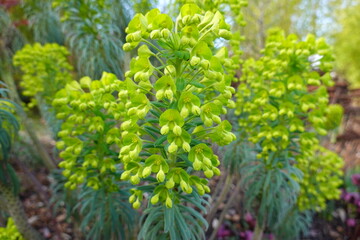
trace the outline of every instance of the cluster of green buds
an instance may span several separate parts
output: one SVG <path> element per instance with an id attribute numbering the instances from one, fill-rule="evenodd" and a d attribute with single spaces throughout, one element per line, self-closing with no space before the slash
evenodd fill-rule
<path id="1" fill-rule="evenodd" d="M 59 140 L 56 145 L 61 151 L 59 156 L 64 160 L 58 165 L 64 169 L 63 175 L 69 179 L 65 186 L 71 189 L 75 189 L 80 184 L 84 183 L 96 190 L 101 187 L 105 187 L 111 190 L 116 190 L 115 179 L 119 169 L 118 151 L 122 143 L 120 139 L 120 130 L 117 122 L 125 115 L 125 104 L 115 97 L 114 94 L 121 91 L 124 87 L 124 82 L 118 80 L 115 75 L 108 73 L 103 73 L 101 80 L 92 80 L 88 77 L 81 78 L 80 83 L 73 81 L 68 83 L 65 88 L 57 92 L 53 101 L 53 105 L 57 113 L 56 117 L 63 120 L 61 130 L 58 134 Z"/>
<path id="2" fill-rule="evenodd" d="M 305 41 L 300 41 L 293 35 L 286 37 L 280 32 L 274 30 L 270 35 L 263 53 L 264 55 L 258 60 L 249 59 L 244 64 L 243 73 L 237 94 L 237 106 L 236 113 L 241 116 L 239 122 L 240 126 L 245 128 L 249 134 L 249 140 L 255 143 L 260 143 L 262 150 L 258 155 L 259 158 L 267 158 L 270 152 L 281 151 L 288 148 L 296 139 L 300 139 L 310 131 L 322 135 L 326 135 L 326 112 L 328 108 L 328 96 L 326 88 L 332 84 L 330 74 L 332 57 L 328 46 L 322 38 L 317 40 L 310 34 Z M 317 70 L 324 71 L 324 75 L 320 76 Z"/>
<path id="3" fill-rule="evenodd" d="M 229 43 L 231 53 L 230 55 L 232 60 L 236 65 L 240 65 L 242 63 L 242 59 L 240 57 L 243 53 L 241 49 L 241 42 L 245 39 L 241 34 L 241 27 L 245 26 L 246 24 L 242 10 L 248 4 L 247 0 L 215 0 L 217 1 L 209 0 L 180 0 L 179 2 L 183 4 L 188 3 L 194 3 L 196 4 L 206 11 L 211 12 L 215 14 L 218 11 L 224 15 L 230 16 L 233 21 L 233 23 L 231 27 L 232 37 Z M 228 73 L 236 76 L 236 69 Z M 234 78 L 234 82 L 238 80 L 238 78 Z M 211 16 L 208 12 L 209 16 Z"/>
<path id="4" fill-rule="evenodd" d="M 142 197 L 141 193 L 144 183 L 148 181 L 152 182 L 147 189 L 151 194 L 150 201 L 153 205 L 160 202 L 169 208 L 178 201 L 180 195 L 197 192 L 201 195 L 211 190 L 207 185 L 207 179 L 220 174 L 218 157 L 214 154 L 208 143 L 211 140 L 221 145 L 225 145 L 235 140 L 235 135 L 231 131 L 231 126 L 228 122 L 221 119 L 221 115 L 227 112 L 226 107 L 234 107 L 235 103 L 231 99 L 235 89 L 230 86 L 234 76 L 230 73 L 238 67 L 228 56 L 227 48 L 221 48 L 214 55 L 212 50 L 215 40 L 220 37 L 227 39 L 231 39 L 230 25 L 226 23 L 223 15 L 219 12 L 204 11 L 195 4 L 185 4 L 181 9 L 180 14 L 175 23 L 171 19 L 168 15 L 160 13 L 159 9 L 154 9 L 144 15 L 138 14 L 131 20 L 127 29 L 127 43 L 123 45 L 124 50 L 132 50 L 141 43 L 145 43 L 138 48 L 138 56 L 131 60 L 129 71 L 125 73 L 124 89 L 119 92 L 120 101 L 125 103 L 125 114 L 121 127 L 121 147 L 119 157 L 124 166 L 124 171 L 121 176 L 121 180 L 129 180 L 133 185 L 141 185 L 134 188 L 132 196 L 130 200 L 134 207 L 140 207 L 138 203 Z M 159 66 L 153 65 L 157 61 Z"/>
<path id="5" fill-rule="evenodd" d="M 344 163 L 342 158 L 340 158 L 337 154 L 318 145 L 310 147 L 312 155 L 304 154 L 299 155 L 296 157 L 297 163 L 294 165 L 303 172 L 303 179 L 294 178 L 300 183 L 300 191 L 298 199 L 298 206 L 301 211 L 313 209 L 312 210 L 320 211 L 326 208 L 326 201 L 334 199 L 338 199 L 341 193 L 339 188 L 342 184 L 342 177 L 343 173 L 342 168 Z"/>
<path id="6" fill-rule="evenodd" d="M 72 67 L 67 60 L 69 53 L 65 47 L 54 44 L 47 44 L 43 45 L 36 43 L 33 45 L 27 45 L 16 53 L 13 60 L 15 66 L 19 66 L 23 74 L 22 80 L 20 86 L 24 88 L 23 95 L 31 97 L 31 102 L 29 103 L 29 107 L 35 106 L 40 97 L 45 100 L 47 104 L 51 104 L 52 98 L 58 90 L 63 88 L 66 84 L 72 80 L 71 72 Z"/>

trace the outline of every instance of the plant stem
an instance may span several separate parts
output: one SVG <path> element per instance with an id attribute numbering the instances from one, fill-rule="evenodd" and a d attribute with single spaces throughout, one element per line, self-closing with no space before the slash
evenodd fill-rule
<path id="1" fill-rule="evenodd" d="M 262 240 L 264 228 L 262 225 L 261 227 L 258 220 L 256 223 L 256 224 L 254 232 L 253 240 Z"/>
<path id="2" fill-rule="evenodd" d="M 27 217 L 22 206 L 22 204 L 18 197 L 14 195 L 13 191 L 2 183 L 0 183 L 0 188 L 1 196 L 3 199 L 2 204 L 4 204 L 9 214 L 13 219 L 16 226 L 18 230 L 26 240 L 40 240 L 44 238 L 28 223 L 27 218 Z"/>
<path id="3" fill-rule="evenodd" d="M 214 240 L 216 237 L 216 235 L 221 226 L 221 225 L 224 220 L 226 214 L 228 210 L 232 205 L 234 201 L 238 195 L 239 191 L 241 187 L 241 183 L 239 180 L 238 182 L 229 199 L 229 200 L 225 206 L 222 212 L 221 213 L 218 224 L 213 231 L 209 239 L 210 240 Z M 253 240 L 255 240 L 254 238 Z"/>
<path id="4" fill-rule="evenodd" d="M 228 193 L 229 192 L 233 177 L 231 174 L 228 174 L 226 178 L 224 186 L 219 196 L 216 200 L 215 204 L 212 205 L 210 210 L 209 213 L 206 218 L 207 222 L 211 225 L 211 222 L 214 217 L 219 206 L 224 200 L 224 199 Z"/>

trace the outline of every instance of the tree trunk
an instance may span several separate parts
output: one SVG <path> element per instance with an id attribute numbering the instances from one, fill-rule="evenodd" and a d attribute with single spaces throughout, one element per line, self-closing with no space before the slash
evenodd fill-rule
<path id="1" fill-rule="evenodd" d="M 18 230 L 26 240 L 40 240 L 44 238 L 37 232 L 37 231 L 33 229 L 31 225 L 28 223 L 26 214 L 25 213 L 22 204 L 17 196 L 15 196 L 12 190 L 4 185 L 3 183 L 0 183 L 0 189 L 1 195 L 3 199 L 3 204 L 5 204 L 6 209 L 14 221 L 15 224 Z"/>

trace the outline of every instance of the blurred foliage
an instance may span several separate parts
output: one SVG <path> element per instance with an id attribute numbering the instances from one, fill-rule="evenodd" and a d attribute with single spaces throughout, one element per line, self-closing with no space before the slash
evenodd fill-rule
<path id="1" fill-rule="evenodd" d="M 144 14 L 149 11 L 153 8 L 158 4 L 159 0 L 131 0 L 134 12 L 137 13 L 142 13 Z"/>
<path id="2" fill-rule="evenodd" d="M 201 197 L 194 191 L 190 196 L 182 196 L 182 202 L 173 206 L 171 209 L 164 206 L 156 206 L 148 208 L 145 210 L 141 220 L 141 230 L 138 237 L 139 240 L 156 239 L 160 240 L 164 239 L 183 240 L 181 239 L 194 240 L 205 239 L 203 228 L 204 225 L 206 229 L 209 225 L 201 215 L 207 212 L 205 206 L 209 204 L 205 198 Z M 193 208 L 199 209 L 197 211 Z"/>
<path id="3" fill-rule="evenodd" d="M 53 1 L 53 7 L 60 12 L 61 19 L 61 23 L 65 37 L 66 43 L 71 51 L 76 63 L 76 68 L 79 76 L 83 76 L 87 75 L 93 78 L 99 78 L 103 71 L 114 73 L 120 78 L 123 74 L 124 64 L 124 54 L 121 47 L 125 36 L 123 32 L 128 21 L 129 13 L 129 6 L 127 1 L 115 0 L 72 0 L 68 1 L 58 0 Z"/>
<path id="4" fill-rule="evenodd" d="M 23 12 L 24 17 L 28 20 L 28 26 L 32 33 L 29 37 L 31 42 L 38 42 L 42 44 L 49 43 L 57 43 L 61 45 L 64 44 L 64 36 L 62 32 L 58 13 L 52 8 L 52 4 L 53 0 L 44 0 L 40 1 L 36 0 L 23 0 L 20 7 Z"/>
<path id="5" fill-rule="evenodd" d="M 19 190 L 19 182 L 14 169 L 9 163 L 8 160 L 10 152 L 12 149 L 13 142 L 20 128 L 18 121 L 14 114 L 16 111 L 16 105 L 11 101 L 7 99 L 7 89 L 1 87 L 0 90 L 0 151 L 0 180 L 3 184 L 8 185 L 16 194 Z M 4 82 L 0 82 L 1 86 L 5 86 Z"/>
<path id="6" fill-rule="evenodd" d="M 41 117 L 45 119 L 45 120 L 55 139 L 60 127 L 60 121 L 56 119 L 54 110 L 51 107 L 52 100 L 57 91 L 63 88 L 68 82 L 72 81 L 72 77 L 71 73 L 72 67 L 68 62 L 67 58 L 69 53 L 65 47 L 55 44 L 57 43 L 41 45 L 38 42 L 33 45 L 27 45 L 16 53 L 13 59 L 14 66 L 18 66 L 21 70 L 23 74 L 21 79 L 20 86 L 23 87 L 22 95 L 30 97 L 30 103 L 28 103 L 28 107 L 33 107 L 37 105 L 40 111 Z"/>
<path id="7" fill-rule="evenodd" d="M 355 6 L 351 6 L 343 10 L 341 13 L 339 21 L 341 30 L 336 33 L 334 37 L 335 39 L 334 48 L 336 56 L 336 66 L 338 71 L 345 76 L 350 83 L 352 88 L 356 88 L 360 87 L 360 21 L 360 3 Z"/>
<path id="8" fill-rule="evenodd" d="M 52 173 L 51 177 L 52 181 L 51 188 L 52 192 L 51 203 L 54 204 L 53 210 L 55 212 L 64 207 L 67 213 L 67 217 L 80 229 L 78 229 L 86 239 L 107 239 L 111 240 L 126 239 L 132 239 L 138 220 L 138 213 L 133 209 L 128 201 L 130 185 L 124 182 L 119 183 L 114 191 L 108 191 L 103 188 L 98 190 L 82 185 L 76 190 L 69 190 L 65 185 L 67 180 L 63 175 L 61 170 L 57 170 Z"/>
<path id="9" fill-rule="evenodd" d="M 75 206 L 74 211 L 78 211 L 82 219 L 80 225 L 80 229 L 86 237 L 86 239 L 107 239 L 111 240 L 126 239 L 130 239 L 135 227 L 138 213 L 132 208 L 128 200 L 129 195 L 126 186 L 130 188 L 129 184 L 123 183 L 117 187 L 122 190 L 120 190 L 113 192 L 109 192 L 104 189 L 100 189 L 96 192 L 92 188 L 84 187 L 78 194 L 78 204 Z"/>
<path id="10" fill-rule="evenodd" d="M 8 13 L 0 6 L 0 77 L 3 78 L 4 71 L 10 71 L 12 57 L 15 53 L 15 52 L 23 47 L 25 41 L 21 33 L 14 25 Z"/>
<path id="11" fill-rule="evenodd" d="M 46 44 L 42 46 L 38 43 L 31 45 L 27 45 L 16 53 L 13 59 L 14 65 L 20 67 L 23 74 L 20 85 L 24 88 L 23 95 L 31 97 L 31 102 L 29 103 L 29 107 L 35 106 L 39 97 L 45 100 L 46 103 L 50 105 L 56 92 L 63 88 L 66 84 L 72 80 L 71 72 L 72 66 L 68 63 L 67 58 L 69 54 L 66 48 L 55 44 Z"/>
<path id="12" fill-rule="evenodd" d="M 342 168 L 345 162 L 337 154 L 322 147 L 315 146 L 311 155 L 306 155 L 306 157 L 299 156 L 297 157 L 298 163 L 294 165 L 304 174 L 300 183 L 301 187 L 298 202 L 300 211 L 309 210 L 321 211 L 326 208 L 327 201 L 333 199 L 338 199 L 341 193 L 339 187 L 343 184 L 342 175 L 343 175 Z"/>
<path id="13" fill-rule="evenodd" d="M 251 0 L 246 8 L 244 8 L 244 20 L 247 24 L 246 28 L 242 28 L 243 35 L 245 39 L 243 43 L 243 50 L 245 54 L 244 56 L 245 58 L 252 57 L 260 55 L 260 50 L 264 48 L 265 46 L 266 33 L 270 28 L 279 27 L 288 34 L 294 31 L 291 27 L 292 27 L 292 18 L 296 11 L 298 4 L 303 0 Z"/>

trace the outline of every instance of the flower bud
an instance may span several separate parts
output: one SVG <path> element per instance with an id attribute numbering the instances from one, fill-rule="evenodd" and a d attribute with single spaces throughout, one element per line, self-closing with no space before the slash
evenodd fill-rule
<path id="1" fill-rule="evenodd" d="M 130 196 L 129 199 L 129 203 L 134 203 L 136 200 L 136 196 L 134 194 Z"/>
<path id="2" fill-rule="evenodd" d="M 208 70 L 210 66 L 210 62 L 208 60 L 204 59 L 202 61 L 201 59 L 200 65 L 204 70 Z"/>
<path id="3" fill-rule="evenodd" d="M 199 64 L 201 60 L 199 57 L 195 56 L 193 56 L 190 61 L 190 65 L 193 66 L 195 66 Z"/>
<path id="4" fill-rule="evenodd" d="M 170 30 L 165 28 L 166 29 L 161 30 L 161 34 L 162 38 L 168 38 L 169 37 L 171 33 Z"/>
<path id="5" fill-rule="evenodd" d="M 154 204 L 158 203 L 159 199 L 159 194 L 157 194 L 153 196 L 150 201 L 152 203 L 150 204 L 156 205 Z"/>
<path id="6" fill-rule="evenodd" d="M 200 170 L 202 168 L 202 164 L 196 157 L 194 163 L 193 161 L 193 166 L 194 170 Z"/>
<path id="7" fill-rule="evenodd" d="M 164 135 L 168 133 L 169 131 L 169 126 L 168 125 L 164 125 L 160 130 L 161 134 Z"/>
<path id="8" fill-rule="evenodd" d="M 212 170 L 208 169 L 207 169 L 204 173 L 207 178 L 209 178 L 213 177 L 214 174 Z"/>
<path id="9" fill-rule="evenodd" d="M 191 148 L 189 144 L 190 143 L 184 142 L 182 145 L 182 147 L 185 152 L 189 152 Z"/>
<path id="10" fill-rule="evenodd" d="M 165 203 L 167 208 L 172 208 L 172 201 L 170 197 L 168 197 L 167 196 L 166 201 Z"/>
<path id="11" fill-rule="evenodd" d="M 150 37 L 152 39 L 156 39 L 161 37 L 161 33 L 160 30 L 153 30 L 152 32 L 151 30 Z"/>
<path id="12" fill-rule="evenodd" d="M 123 180 L 128 180 L 130 176 L 130 171 L 124 171 L 121 175 L 120 179 Z"/>
<path id="13" fill-rule="evenodd" d="M 189 114 L 189 112 L 187 108 L 185 107 L 183 107 L 180 112 L 181 117 L 186 118 Z"/>
<path id="14" fill-rule="evenodd" d="M 145 167 L 142 173 L 142 177 L 144 177 L 144 178 L 149 176 L 151 173 L 151 166 L 146 166 L 148 167 Z"/>
<path id="15" fill-rule="evenodd" d="M 156 177 L 159 182 L 163 182 L 165 180 L 165 176 L 164 171 L 160 169 L 161 170 L 157 173 Z"/>
<path id="16" fill-rule="evenodd" d="M 140 178 L 137 176 L 139 175 L 135 175 L 130 177 L 130 182 L 134 185 L 136 185 L 140 183 Z"/>
<path id="17" fill-rule="evenodd" d="M 130 43 L 125 43 L 123 46 L 123 50 L 126 51 L 131 51 L 133 48 Z"/>
<path id="18" fill-rule="evenodd" d="M 166 185 L 165 183 L 166 188 L 170 189 L 174 187 L 175 186 L 175 182 L 174 182 L 173 178 L 170 178 L 166 183 Z"/>
<path id="19" fill-rule="evenodd" d="M 141 205 L 140 201 L 139 200 L 138 198 L 133 204 L 134 205 L 132 205 L 134 209 L 138 209 Z"/>
<path id="20" fill-rule="evenodd" d="M 182 132 L 181 126 L 180 128 L 177 124 L 175 127 L 174 125 L 173 132 L 174 134 L 178 136 L 180 136 Z"/>
<path id="21" fill-rule="evenodd" d="M 191 109 L 192 113 L 196 115 L 200 115 L 201 111 L 202 110 L 198 107 L 199 106 L 193 105 Z"/>
<path id="22" fill-rule="evenodd" d="M 178 150 L 178 146 L 174 143 L 176 142 L 172 142 L 168 148 L 168 151 L 171 153 L 176 152 Z"/>

